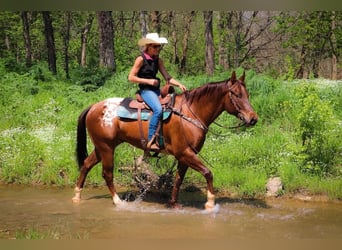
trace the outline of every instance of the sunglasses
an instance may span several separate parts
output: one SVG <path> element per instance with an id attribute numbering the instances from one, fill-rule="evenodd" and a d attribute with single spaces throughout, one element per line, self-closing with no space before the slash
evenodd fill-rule
<path id="1" fill-rule="evenodd" d="M 157 48 L 161 48 L 161 45 L 151 45 L 152 48 L 156 49 Z"/>

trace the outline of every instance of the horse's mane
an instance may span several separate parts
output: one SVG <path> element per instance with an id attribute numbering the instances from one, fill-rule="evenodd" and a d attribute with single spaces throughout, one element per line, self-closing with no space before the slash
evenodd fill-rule
<path id="1" fill-rule="evenodd" d="M 220 88 L 223 90 L 222 88 L 228 85 L 227 84 L 227 83 L 230 79 L 226 80 L 217 82 L 211 82 L 194 89 L 184 92 L 185 97 L 186 101 L 190 104 L 194 101 L 200 99 L 204 96 L 206 96 L 211 94 L 215 91 L 216 93 L 219 87 Z"/>

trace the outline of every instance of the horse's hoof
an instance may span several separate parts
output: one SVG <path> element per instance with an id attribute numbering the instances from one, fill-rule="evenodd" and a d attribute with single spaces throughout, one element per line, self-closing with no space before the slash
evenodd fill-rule
<path id="1" fill-rule="evenodd" d="M 170 203 L 166 206 L 169 208 L 177 210 L 183 209 L 183 206 L 181 204 L 177 203 Z"/>
<path id="2" fill-rule="evenodd" d="M 72 202 L 76 204 L 79 203 L 80 203 L 81 199 L 77 197 L 73 197 L 72 200 Z"/>
<path id="3" fill-rule="evenodd" d="M 119 198 L 114 198 L 113 200 L 113 204 L 116 205 L 124 205 L 126 203 L 125 200 L 123 200 Z"/>
<path id="4" fill-rule="evenodd" d="M 205 204 L 205 208 L 206 210 L 210 210 L 214 209 L 215 205 L 215 203 L 211 202 L 206 202 Z"/>
<path id="5" fill-rule="evenodd" d="M 113 197 L 113 204 L 116 206 L 122 206 L 126 205 L 126 202 L 124 200 L 120 199 L 120 198 L 116 193 Z"/>
<path id="6" fill-rule="evenodd" d="M 183 209 L 183 206 L 181 204 L 178 203 L 176 204 L 171 208 L 175 210 L 179 210 Z"/>
<path id="7" fill-rule="evenodd" d="M 207 204 L 208 202 L 205 204 L 205 208 L 204 213 L 207 214 L 213 214 L 211 213 L 215 214 L 219 212 L 220 208 L 221 207 L 217 204 Z"/>

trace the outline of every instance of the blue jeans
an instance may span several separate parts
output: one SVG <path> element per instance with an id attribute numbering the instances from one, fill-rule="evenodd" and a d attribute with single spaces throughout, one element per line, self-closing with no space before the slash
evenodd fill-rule
<path id="1" fill-rule="evenodd" d="M 140 94 L 144 101 L 151 109 L 153 113 L 149 123 L 148 137 L 148 141 L 150 141 L 155 133 L 158 127 L 158 124 L 162 116 L 162 108 L 159 99 L 160 91 L 158 88 L 157 90 L 143 89 L 144 90 L 140 90 Z"/>

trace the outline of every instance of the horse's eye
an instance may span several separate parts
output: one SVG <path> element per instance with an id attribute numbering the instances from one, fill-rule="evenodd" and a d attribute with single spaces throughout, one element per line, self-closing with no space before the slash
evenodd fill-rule
<path id="1" fill-rule="evenodd" d="M 240 98 L 242 97 L 242 93 L 237 93 L 232 91 L 232 93 L 235 97 Z"/>

